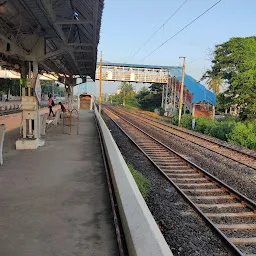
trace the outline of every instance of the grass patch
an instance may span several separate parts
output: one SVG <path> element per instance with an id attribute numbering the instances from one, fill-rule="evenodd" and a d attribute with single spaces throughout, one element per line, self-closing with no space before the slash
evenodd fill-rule
<path id="1" fill-rule="evenodd" d="M 129 164 L 127 164 L 139 189 L 144 199 L 145 200 L 146 200 L 148 195 L 150 182 L 141 174 L 137 171 L 136 171 L 132 165 L 128 163 Z"/>

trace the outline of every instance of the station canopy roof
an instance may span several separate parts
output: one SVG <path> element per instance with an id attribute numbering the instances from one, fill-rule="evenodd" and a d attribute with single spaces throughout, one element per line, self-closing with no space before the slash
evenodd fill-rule
<path id="1" fill-rule="evenodd" d="M 189 91 L 192 95 L 192 103 L 196 103 L 203 102 L 209 103 L 212 105 L 216 105 L 216 96 L 213 92 L 209 90 L 203 85 L 198 82 L 192 77 L 186 74 L 185 73 L 184 84 Z M 182 81 L 182 67 L 170 66 L 149 65 L 139 64 L 129 64 L 125 63 L 123 64 L 119 63 L 103 62 L 103 66 L 112 66 L 132 68 L 153 69 L 157 69 L 162 70 L 160 69 L 168 70 L 170 76 L 175 76 L 177 80 Z"/>
<path id="2" fill-rule="evenodd" d="M 97 50 L 101 25 L 102 15 L 104 4 L 104 0 L 0 0 L 0 65 L 6 65 L 7 68 L 11 69 L 24 60 L 29 60 L 30 53 L 37 44 L 38 41 L 43 39 L 45 43 L 44 55 L 38 58 L 39 68 L 42 71 L 53 72 L 67 75 L 84 77 L 89 76 L 94 80 L 97 60 Z M 31 39 L 29 43 L 27 39 Z"/>

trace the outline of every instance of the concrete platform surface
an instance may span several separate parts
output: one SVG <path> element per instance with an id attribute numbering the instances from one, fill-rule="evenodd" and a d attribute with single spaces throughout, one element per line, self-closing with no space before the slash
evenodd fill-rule
<path id="1" fill-rule="evenodd" d="M 13 137 L 18 131 L 14 131 L 6 136 L 4 159 L 4 165 L 0 167 L 0 256 L 7 256 L 92 256 L 114 256 L 118 254 L 110 204 L 99 140 L 92 112 L 83 112 L 81 115 L 79 135 L 68 135 L 62 133 L 62 126 L 52 127 L 46 132 L 46 145 L 34 151 L 17 151 L 11 146 Z"/>

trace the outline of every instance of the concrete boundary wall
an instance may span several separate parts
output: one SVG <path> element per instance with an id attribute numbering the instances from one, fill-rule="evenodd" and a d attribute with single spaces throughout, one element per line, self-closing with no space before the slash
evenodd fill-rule
<path id="1" fill-rule="evenodd" d="M 129 253 L 130 256 L 136 255 L 139 256 L 171 256 L 173 255 L 157 225 L 142 196 L 125 161 L 104 121 L 100 115 L 96 107 L 95 108 L 95 114 L 102 133 L 105 146 L 110 167 L 111 176 L 117 201 L 122 224 Z"/>

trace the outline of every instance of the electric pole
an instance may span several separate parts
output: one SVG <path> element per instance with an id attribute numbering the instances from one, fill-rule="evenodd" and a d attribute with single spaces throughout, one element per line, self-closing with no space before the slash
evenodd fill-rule
<path id="1" fill-rule="evenodd" d="M 100 84 L 99 99 L 99 111 L 101 114 L 102 104 L 102 53 L 101 51 L 100 62 Z"/>
<path id="2" fill-rule="evenodd" d="M 186 57 L 180 57 L 178 58 L 183 58 L 182 74 L 182 81 L 180 91 L 179 107 L 179 115 L 178 124 L 180 127 L 181 117 L 182 112 L 183 100 L 183 95 L 184 85 L 185 69 L 185 65 Z"/>

